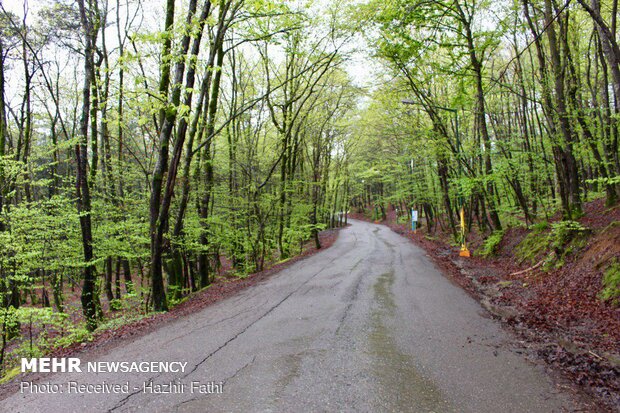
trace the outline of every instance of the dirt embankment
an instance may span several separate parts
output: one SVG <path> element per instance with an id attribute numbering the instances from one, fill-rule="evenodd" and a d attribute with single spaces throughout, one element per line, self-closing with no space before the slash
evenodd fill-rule
<path id="1" fill-rule="evenodd" d="M 519 227 L 506 229 L 492 252 L 487 258 L 479 256 L 484 248 L 484 237 L 474 229 L 468 237 L 472 258 L 459 257 L 459 247 L 453 243 L 450 235 L 436 231 L 429 235 L 424 227 L 414 234 L 409 223 L 397 223 L 396 211 L 390 210 L 384 224 L 424 248 L 438 265 L 494 315 L 508 325 L 538 357 L 561 370 L 564 375 L 593 395 L 612 411 L 620 411 L 620 304 L 611 300 L 604 301 L 601 297 L 603 273 L 620 260 L 620 207 L 606 208 L 602 199 L 586 204 L 584 217 L 580 219 L 578 228 L 572 232 L 563 232 L 557 218 L 529 229 Z M 352 214 L 353 218 L 369 220 L 364 214 Z"/>

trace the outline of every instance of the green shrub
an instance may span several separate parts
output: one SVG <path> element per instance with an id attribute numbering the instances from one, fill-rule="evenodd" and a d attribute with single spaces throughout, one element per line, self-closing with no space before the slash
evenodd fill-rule
<path id="1" fill-rule="evenodd" d="M 548 260 L 544 267 L 548 268 L 552 267 L 559 268 L 565 264 L 565 258 L 583 248 L 587 244 L 587 239 L 590 229 L 582 226 L 579 222 L 567 220 L 552 224 L 552 229 L 549 235 L 550 246 L 555 253 L 555 260 Z"/>
<path id="2" fill-rule="evenodd" d="M 88 341 L 92 341 L 93 337 L 92 333 L 87 330 L 84 326 L 76 326 L 70 330 L 69 334 L 59 338 L 54 341 L 54 347 L 67 347 L 74 343 L 80 343 Z"/>
<path id="3" fill-rule="evenodd" d="M 551 246 L 555 249 L 561 249 L 574 240 L 581 237 L 589 231 L 587 228 L 582 226 L 579 222 L 568 220 L 555 223 L 552 224 L 552 228 L 550 236 Z"/>
<path id="4" fill-rule="evenodd" d="M 43 357 L 47 350 L 47 340 L 42 340 L 40 339 L 33 342 L 25 341 L 23 342 L 11 352 L 11 356 L 18 358 L 24 357 L 29 358 L 34 358 Z"/>
<path id="5" fill-rule="evenodd" d="M 123 305 L 120 299 L 112 299 L 109 304 L 110 310 L 115 311 L 120 311 L 123 307 Z"/>
<path id="6" fill-rule="evenodd" d="M 409 215 L 402 215 L 397 217 L 397 223 L 399 224 L 403 224 L 410 223 L 411 221 Z"/>
<path id="7" fill-rule="evenodd" d="M 616 260 L 614 260 L 609 267 L 605 270 L 602 282 L 603 288 L 600 294 L 600 298 L 604 301 L 611 301 L 618 305 L 618 298 L 620 298 L 620 263 Z"/>
<path id="8" fill-rule="evenodd" d="M 558 268 L 564 265 L 566 256 L 572 254 L 585 246 L 590 229 L 583 226 L 577 221 L 566 220 L 550 224 L 545 222 L 533 225 L 532 230 L 521 242 L 517 247 L 515 253 L 520 262 L 528 261 L 534 264 L 537 258 L 544 252 L 553 252 L 547 256 L 543 269 Z M 550 227 L 551 230 L 547 232 Z"/>
<path id="9" fill-rule="evenodd" d="M 515 254 L 520 263 L 527 261 L 534 264 L 534 260 L 548 247 L 549 243 L 548 239 L 550 235 L 545 233 L 548 228 L 548 222 L 542 222 L 532 226 L 531 232 L 520 242 L 515 251 Z"/>
<path id="10" fill-rule="evenodd" d="M 140 320 L 144 318 L 148 317 L 148 315 L 136 313 L 131 313 L 129 314 L 124 314 L 118 317 L 113 318 L 108 320 L 104 323 L 103 323 L 98 327 L 97 331 L 114 330 L 122 327 L 126 325 Z"/>
<path id="11" fill-rule="evenodd" d="M 487 257 L 495 255 L 498 251 L 497 252 L 498 247 L 502 240 L 505 233 L 504 229 L 493 232 L 486 238 L 481 247 L 478 254 L 483 257 Z"/>
<path id="12" fill-rule="evenodd" d="M 539 233 L 549 228 L 549 224 L 548 221 L 542 221 L 531 226 L 531 230 L 534 232 Z"/>

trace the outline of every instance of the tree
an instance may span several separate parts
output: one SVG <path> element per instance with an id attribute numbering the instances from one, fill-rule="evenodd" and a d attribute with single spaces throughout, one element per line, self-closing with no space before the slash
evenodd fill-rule
<path id="1" fill-rule="evenodd" d="M 81 298 L 84 315 L 90 330 L 94 330 L 97 326 L 97 321 L 100 316 L 100 306 L 98 293 L 96 289 L 96 276 L 93 262 L 93 245 L 91 215 L 91 199 L 87 173 L 88 161 L 88 133 L 91 98 L 90 94 L 94 79 L 94 50 L 93 45 L 97 36 L 92 23 L 93 18 L 92 11 L 92 1 L 87 9 L 84 0 L 78 0 L 83 35 L 84 49 L 84 77 L 82 93 L 82 109 L 79 130 L 79 139 L 75 146 L 76 172 L 77 209 L 80 217 L 80 221 L 84 259 L 83 282 Z"/>

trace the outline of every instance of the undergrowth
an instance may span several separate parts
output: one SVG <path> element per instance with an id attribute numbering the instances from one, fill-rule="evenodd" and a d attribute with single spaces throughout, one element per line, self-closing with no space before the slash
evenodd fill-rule
<path id="1" fill-rule="evenodd" d="M 616 305 L 620 304 L 620 262 L 616 259 L 614 259 L 607 269 L 604 272 L 603 278 L 602 280 L 603 288 L 600 294 L 600 298 L 605 301 L 610 301 Z"/>
<path id="2" fill-rule="evenodd" d="M 554 268 L 561 268 L 565 263 L 565 259 L 583 248 L 587 243 L 587 236 L 590 232 L 590 229 L 586 228 L 576 221 L 567 220 L 550 224 L 546 221 L 532 226 L 532 230 L 521 242 L 517 247 L 515 253 L 520 263 L 525 262 L 535 263 L 535 261 L 545 253 L 547 253 L 543 269 L 548 270 Z"/>
<path id="3" fill-rule="evenodd" d="M 64 312 L 56 312 L 50 307 L 41 308 L 24 306 L 17 309 L 10 307 L 0 314 L 0 321 L 3 325 L 2 332 L 5 337 L 0 383 L 6 382 L 16 375 L 20 373 L 19 362 L 21 358 L 27 358 L 42 357 L 51 353 L 56 349 L 68 347 L 75 343 L 81 343 L 93 340 L 93 333 L 88 331 L 84 322 L 76 322 L 74 317 L 70 313 Z M 118 316 L 105 320 L 96 331 L 116 329 L 145 317 L 144 313 L 137 311 L 139 307 L 139 300 L 136 294 L 128 294 L 121 299 L 115 299 L 110 302 L 111 314 L 117 313 Z"/>
<path id="4" fill-rule="evenodd" d="M 527 261 L 533 263 L 536 258 L 548 247 L 548 236 L 545 232 L 549 229 L 549 223 L 545 221 L 532 225 L 531 231 L 519 244 L 515 250 L 515 254 L 520 263 Z"/>
<path id="5" fill-rule="evenodd" d="M 487 257 L 492 256 L 497 254 L 499 245 L 504 237 L 505 230 L 499 230 L 493 232 L 486 238 L 481 247 L 478 254 L 483 257 Z"/>
<path id="6" fill-rule="evenodd" d="M 4 321 L 4 332 L 7 336 L 9 343 L 13 344 L 10 349 L 5 348 L 1 384 L 20 372 L 16 367 L 21 358 L 28 358 L 41 357 L 47 354 L 55 348 L 67 347 L 74 343 L 92 340 L 92 335 L 86 328 L 85 323 L 75 323 L 68 313 L 55 312 L 49 307 L 43 308 L 23 307 L 16 309 L 12 307 L 3 311 L 2 317 Z"/>

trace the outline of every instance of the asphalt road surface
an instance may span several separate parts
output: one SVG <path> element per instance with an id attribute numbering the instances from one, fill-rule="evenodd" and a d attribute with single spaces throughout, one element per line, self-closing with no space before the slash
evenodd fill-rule
<path id="1" fill-rule="evenodd" d="M 2 412 L 186 412 L 538 412 L 571 411 L 572 397 L 556 388 L 540 367 L 526 361 L 511 343 L 515 340 L 470 297 L 441 274 L 420 249 L 385 227 L 352 220 L 352 226 L 342 231 L 336 243 L 330 248 L 295 264 L 259 284 L 190 316 L 168 324 L 154 332 L 97 356 L 94 361 L 172 361 L 187 362 L 184 373 L 79 373 L 49 374 L 37 383 L 53 385 L 64 393 L 50 394 L 44 389 L 38 394 L 32 394 L 33 386 L 0 402 Z M 75 385 L 102 384 L 127 386 L 118 393 L 94 394 L 75 393 Z M 158 389 L 172 393 L 153 394 Z M 67 386 L 75 382 L 71 395 Z"/>

